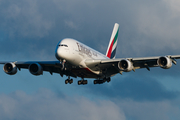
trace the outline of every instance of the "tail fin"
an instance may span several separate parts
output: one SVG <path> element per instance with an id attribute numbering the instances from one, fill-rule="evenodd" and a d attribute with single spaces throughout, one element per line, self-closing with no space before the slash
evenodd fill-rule
<path id="1" fill-rule="evenodd" d="M 106 54 L 106 56 L 112 59 L 114 59 L 115 58 L 117 45 L 118 39 L 119 25 L 120 24 L 115 23 L 114 27 L 110 40 Z"/>

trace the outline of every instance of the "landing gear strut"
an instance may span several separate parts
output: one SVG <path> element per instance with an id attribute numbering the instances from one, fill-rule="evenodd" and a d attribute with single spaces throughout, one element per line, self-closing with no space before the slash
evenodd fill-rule
<path id="1" fill-rule="evenodd" d="M 109 82 L 111 81 L 110 77 L 107 78 L 103 78 L 103 80 L 98 79 L 100 80 L 94 80 L 94 84 L 102 84 L 106 82 L 110 83 Z"/>
<path id="2" fill-rule="evenodd" d="M 65 84 L 69 84 L 68 83 L 70 84 L 73 83 L 73 79 L 69 79 L 71 78 L 69 76 L 67 80 L 65 80 Z"/>

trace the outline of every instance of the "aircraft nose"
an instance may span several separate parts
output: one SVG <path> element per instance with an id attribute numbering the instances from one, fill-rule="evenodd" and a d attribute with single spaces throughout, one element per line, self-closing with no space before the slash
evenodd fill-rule
<path id="1" fill-rule="evenodd" d="M 66 57 L 68 54 L 68 50 L 67 50 L 63 47 L 58 47 L 56 50 L 56 54 L 55 55 L 58 60 L 62 59 L 66 59 Z"/>
<path id="2" fill-rule="evenodd" d="M 61 56 L 60 58 L 61 53 L 59 52 L 61 52 L 59 47 L 57 47 L 55 53 L 56 58 L 59 60 L 60 60 Z"/>

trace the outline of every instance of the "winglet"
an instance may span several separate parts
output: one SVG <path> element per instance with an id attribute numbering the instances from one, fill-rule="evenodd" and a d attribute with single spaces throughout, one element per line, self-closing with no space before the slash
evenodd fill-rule
<path id="1" fill-rule="evenodd" d="M 118 23 L 115 23 L 112 34 L 110 40 L 106 54 L 106 56 L 112 59 L 114 59 L 116 55 L 116 51 L 118 39 L 119 25 Z"/>

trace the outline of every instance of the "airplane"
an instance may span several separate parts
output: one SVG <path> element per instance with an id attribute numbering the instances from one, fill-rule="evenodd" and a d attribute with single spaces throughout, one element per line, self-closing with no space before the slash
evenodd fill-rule
<path id="1" fill-rule="evenodd" d="M 78 81 L 78 85 L 84 85 L 88 83 L 88 81 L 83 79 L 86 78 L 91 78 L 95 79 L 93 84 L 101 84 L 107 82 L 108 84 L 111 80 L 111 77 L 117 74 L 122 74 L 123 72 L 127 72 L 134 71 L 134 73 L 136 69 L 145 68 L 150 71 L 150 67 L 160 67 L 164 69 L 168 69 L 172 67 L 172 63 L 176 65 L 176 63 L 177 63 L 175 59 L 180 59 L 180 55 L 172 55 L 152 57 L 132 58 L 115 58 L 116 56 L 116 51 L 118 39 L 119 25 L 118 23 L 115 23 L 109 43 L 107 50 L 106 55 L 103 54 L 95 50 L 76 40 L 71 38 L 66 38 L 60 41 L 59 42 L 56 47 L 55 52 L 55 56 L 57 59 L 57 61 L 33 61 L 17 62 L 19 61 L 11 62 L 0 62 L 0 64 L 4 64 L 4 65 L 3 69 L 6 74 L 10 75 L 14 75 L 16 74 L 18 70 L 24 69 L 28 69 L 31 74 L 36 76 L 41 75 L 43 75 L 43 72 L 46 71 L 50 73 L 52 75 L 53 73 L 57 73 L 61 75 L 62 78 L 65 74 L 68 78 L 65 80 L 65 84 L 69 84 L 73 83 L 73 79 L 70 78 L 75 78 L 79 77 L 82 79 Z"/>

